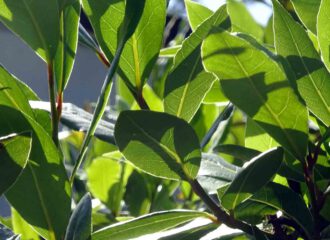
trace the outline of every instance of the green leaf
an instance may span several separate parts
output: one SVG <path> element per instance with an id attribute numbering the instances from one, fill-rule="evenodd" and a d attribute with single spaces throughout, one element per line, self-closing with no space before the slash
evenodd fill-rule
<path id="1" fill-rule="evenodd" d="M 313 222 L 311 214 L 304 202 L 304 200 L 296 193 L 290 189 L 282 185 L 276 183 L 270 182 L 264 188 L 259 191 L 248 200 L 252 201 L 265 204 L 274 208 L 282 212 L 297 222 L 305 231 L 311 237 L 313 229 Z"/>
<path id="2" fill-rule="evenodd" d="M 317 18 L 317 36 L 322 56 L 323 61 L 327 68 L 330 73 L 330 30 L 329 26 L 330 16 L 329 12 L 330 10 L 330 1 L 328 0 L 322 0 L 321 3 L 320 9 Z"/>
<path id="3" fill-rule="evenodd" d="M 174 64 L 171 72 L 167 78 L 165 83 L 164 102 L 164 108 L 166 112 L 181 118 L 189 122 L 195 114 L 200 106 L 205 96 L 212 86 L 216 78 L 210 73 L 205 72 L 202 63 L 200 49 L 203 39 L 207 36 L 213 25 L 226 27 L 228 17 L 226 11 L 226 7 L 225 5 L 209 18 L 192 33 L 183 43 L 181 48 L 176 55 L 174 59 Z"/>
<path id="4" fill-rule="evenodd" d="M 71 191 L 66 172 L 57 149 L 48 133 L 36 122 L 34 113 L 30 107 L 25 94 L 21 89 L 21 83 L 0 66 L 0 114 L 7 118 L 0 118 L 0 135 L 5 136 L 13 133 L 28 132 L 32 132 L 32 147 L 28 163 L 25 169 L 16 183 L 7 191 L 6 196 L 10 203 L 29 224 L 42 236 L 47 239 L 59 239 L 63 237 L 69 217 L 71 200 L 70 195 Z"/>
<path id="5" fill-rule="evenodd" d="M 317 16 L 321 2 L 321 0 L 303 0 L 305 1 L 299 0 L 293 0 L 291 1 L 296 12 L 300 19 L 307 29 L 309 29 L 312 33 L 316 34 L 316 28 Z"/>
<path id="6" fill-rule="evenodd" d="M 159 238 L 159 240 L 183 240 L 200 239 L 209 233 L 213 231 L 219 227 L 219 225 L 218 224 L 210 223 L 211 224 L 201 225 L 203 226 L 192 227 L 186 230 L 175 233 L 165 237 Z"/>
<path id="7" fill-rule="evenodd" d="M 130 33 L 131 37 L 123 51 L 122 57 L 119 64 L 121 71 L 121 77 L 132 84 L 141 89 L 149 75 L 156 60 L 161 47 L 166 16 L 166 0 L 146 0 L 142 15 L 135 32 Z M 125 0 L 102 0 L 98 1 L 90 0 L 83 0 L 83 7 L 92 24 L 95 33 L 98 41 L 102 49 L 109 60 L 113 59 L 119 44 L 117 37 L 118 33 L 120 35 L 119 27 L 120 27 L 124 18 Z M 141 1 L 132 3 L 132 12 L 135 13 L 136 4 L 141 4 Z"/>
<path id="8" fill-rule="evenodd" d="M 228 209 L 233 209 L 240 203 L 249 198 L 260 189 L 264 186 L 274 177 L 282 162 L 283 158 L 283 149 L 277 148 L 263 153 L 252 159 L 250 163 L 238 173 L 233 181 L 225 192 L 221 199 L 222 206 Z"/>
<path id="9" fill-rule="evenodd" d="M 59 39 L 59 9 L 57 0 L 50 0 L 46 1 L 42 0 L 0 0 L 0 20 L 10 29 L 20 37 L 43 59 L 48 63 L 50 63 L 55 55 Z"/>
<path id="10" fill-rule="evenodd" d="M 294 20 L 286 10 L 275 0 L 273 1 L 274 15 L 274 27 L 276 52 L 281 55 L 284 56 L 294 72 L 294 79 L 291 79 L 294 85 L 297 85 L 299 93 L 305 101 L 309 109 L 321 120 L 328 126 L 330 125 L 330 75 L 319 58 L 319 56 L 303 27 L 296 22 Z"/>
<path id="11" fill-rule="evenodd" d="M 107 240 L 109 239 L 114 240 L 131 239 L 139 237 L 145 235 L 153 233 L 159 232 L 173 228 L 177 226 L 191 221 L 199 217 L 208 218 L 208 214 L 204 212 L 191 211 L 177 210 L 172 211 L 158 212 L 150 214 L 124 222 L 112 225 L 108 227 L 101 229 L 97 231 L 92 234 L 92 240 Z"/>
<path id="12" fill-rule="evenodd" d="M 80 201 L 73 212 L 68 225 L 65 237 L 64 239 L 67 240 L 78 239 L 82 240 L 86 240 L 91 239 L 92 227 L 92 201 L 91 197 L 89 193 L 87 193 Z"/>
<path id="13" fill-rule="evenodd" d="M 181 45 L 177 45 L 175 46 L 169 47 L 161 49 L 160 52 L 159 57 L 173 58 L 181 48 L 183 46 Z"/>
<path id="14" fill-rule="evenodd" d="M 56 84 L 58 92 L 61 93 L 63 92 L 69 80 L 73 67 L 78 44 L 78 30 L 80 15 L 80 4 L 78 0 L 74 4 L 68 5 L 61 11 L 60 16 L 60 40 L 57 49 L 54 65 L 54 69 L 56 80 Z"/>
<path id="15" fill-rule="evenodd" d="M 194 2 L 190 0 L 185 0 L 185 4 L 188 17 L 189 23 L 193 31 L 195 31 L 201 23 L 202 23 L 208 18 L 213 15 L 213 11 L 203 5 L 196 2 Z"/>
<path id="16" fill-rule="evenodd" d="M 233 181 L 237 174 L 241 169 L 241 168 L 227 162 L 219 156 L 215 154 L 203 153 L 202 156 L 202 160 L 199 172 L 198 173 L 197 179 L 204 189 L 206 189 L 209 193 L 213 193 L 217 191 L 220 187 L 229 183 Z"/>
<path id="17" fill-rule="evenodd" d="M 278 210 L 268 205 L 251 200 L 247 200 L 239 205 L 235 208 L 234 213 L 235 218 L 254 225 L 260 224 L 264 220 L 267 215 L 276 215 L 276 214 Z"/>
<path id="18" fill-rule="evenodd" d="M 252 149 L 237 145 L 233 145 L 230 144 L 226 145 L 220 145 L 214 148 L 214 151 L 226 154 L 233 156 L 238 159 L 242 160 L 244 162 L 248 161 L 260 154 L 260 152 L 256 150 Z"/>
<path id="19" fill-rule="evenodd" d="M 89 189 L 93 196 L 99 199 L 107 205 L 107 206 L 115 216 L 120 212 L 121 206 L 121 202 L 125 191 L 125 187 L 127 183 L 128 178 L 132 171 L 131 166 L 126 166 L 124 162 L 120 162 L 121 154 L 117 152 L 118 153 L 107 154 L 107 157 L 101 157 L 94 159 L 90 166 L 86 169 L 88 179 L 87 184 Z"/>
<path id="20" fill-rule="evenodd" d="M 125 111 L 120 114 L 115 127 L 115 137 L 118 148 L 129 161 L 137 167 L 148 173 L 159 177 L 177 180 L 183 179 L 188 180 L 195 178 L 199 169 L 201 158 L 201 153 L 199 147 L 199 141 L 194 131 L 189 124 L 182 120 L 168 114 L 148 111 Z"/>
<path id="21" fill-rule="evenodd" d="M 26 165 L 28 160 L 31 148 L 31 133 L 23 133 L 21 134 L 14 134 L 4 137 L 0 137 L 0 196 L 8 189 L 11 187 L 18 178 L 22 172 Z"/>
<path id="22" fill-rule="evenodd" d="M 144 175 L 143 174 L 138 172 L 139 171 L 134 171 L 130 176 L 127 183 L 125 195 L 125 203 L 127 204 L 129 211 L 132 216 L 140 216 L 144 214 L 146 214 L 150 212 L 151 202 L 151 192 L 148 187 L 148 183 Z"/>
<path id="23" fill-rule="evenodd" d="M 235 32 L 240 32 L 248 34 L 252 36 L 258 40 L 258 41 L 262 41 L 264 34 L 262 27 L 255 21 L 247 9 L 247 8 L 243 2 L 238 0 L 228 0 L 227 3 L 228 14 L 229 14 L 232 24 L 232 31 Z"/>
<path id="24" fill-rule="evenodd" d="M 39 239 L 39 237 L 37 233 L 19 214 L 14 208 L 11 208 L 11 212 L 12 222 L 14 232 L 20 235 L 22 240 L 28 240 L 35 239 Z"/>
<path id="25" fill-rule="evenodd" d="M 275 147 L 279 146 L 279 144 L 268 134 L 250 118 L 248 118 L 247 121 L 246 131 L 245 140 L 245 145 L 247 148 L 254 149 L 258 151 L 263 152 Z"/>
<path id="26" fill-rule="evenodd" d="M 300 160 L 304 159 L 307 147 L 307 113 L 306 109 L 299 101 L 286 78 L 285 74 L 277 63 L 270 58 L 267 54 L 251 45 L 251 44 L 225 31 L 219 29 L 215 29 L 213 34 L 205 40 L 202 48 L 203 62 L 208 71 L 215 73 L 219 78 L 224 92 L 231 102 L 241 109 L 249 116 L 287 150 Z"/>

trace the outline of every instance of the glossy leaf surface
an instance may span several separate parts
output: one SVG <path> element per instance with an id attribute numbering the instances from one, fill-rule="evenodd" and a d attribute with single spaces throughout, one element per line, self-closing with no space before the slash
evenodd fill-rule
<path id="1" fill-rule="evenodd" d="M 142 236 L 147 234 L 159 232 L 170 229 L 193 220 L 199 217 L 208 217 L 208 213 L 193 211 L 174 210 L 172 211 L 162 212 L 158 212 L 143 216 L 129 221 L 116 224 L 99 230 L 93 233 L 92 240 L 107 240 L 109 239 L 114 240 L 131 239 Z"/>
<path id="2" fill-rule="evenodd" d="M 321 120 L 328 126 L 330 125 L 330 74 L 321 61 L 317 52 L 303 27 L 297 23 L 283 7 L 275 0 L 273 1 L 274 15 L 274 24 L 275 44 L 276 52 L 285 57 L 294 73 L 292 81 L 294 85 L 296 85 L 301 96 L 305 101 L 309 109 Z"/>
<path id="3" fill-rule="evenodd" d="M 30 133 L 23 133 L 21 134 L 14 134 L 4 137 L 0 137 L 0 195 L 2 195 L 7 189 L 11 187 L 18 178 L 26 166 L 29 156 L 31 148 L 31 141 L 32 141 Z"/>
<path id="4" fill-rule="evenodd" d="M 144 83 L 148 77 L 159 53 L 161 47 L 166 14 L 166 0 L 146 0 L 141 18 L 134 33 L 132 32 L 131 37 L 123 51 L 119 66 L 121 70 L 121 76 L 134 85 L 141 89 Z M 119 29 L 124 18 L 125 1 L 121 0 L 103 0 L 99 1 L 89 0 L 83 0 L 83 7 L 93 26 L 96 36 L 101 47 L 109 60 L 114 58 L 115 52 L 118 47 L 119 42 L 118 38 L 121 34 Z"/>
<path id="5" fill-rule="evenodd" d="M 137 167 L 150 174 L 160 177 L 178 180 L 180 179 L 195 178 L 199 169 L 201 158 L 201 153 L 199 147 L 199 141 L 194 131 L 189 124 L 182 120 L 168 114 L 148 111 L 125 111 L 120 114 L 115 127 L 115 137 L 118 148 L 122 152 L 126 159 L 133 163 Z"/>
<path id="6" fill-rule="evenodd" d="M 216 78 L 210 73 L 205 72 L 202 63 L 200 49 L 203 39 L 207 36 L 213 25 L 228 28 L 228 18 L 225 5 L 223 6 L 195 30 L 183 43 L 181 48 L 176 55 L 174 59 L 174 65 L 172 70 L 166 80 L 164 95 L 164 106 L 165 112 L 169 113 L 184 119 L 189 122 L 197 111 L 205 96 L 212 86 Z"/>
<path id="7" fill-rule="evenodd" d="M 231 102 L 241 109 L 285 148 L 300 160 L 304 159 L 307 147 L 307 113 L 306 109 L 299 101 L 289 84 L 284 73 L 277 63 L 262 51 L 256 48 L 249 43 L 225 31 L 216 28 L 213 33 L 204 41 L 202 52 L 204 65 L 208 71 L 215 73 L 219 78 L 224 92 Z"/>
<path id="8" fill-rule="evenodd" d="M 78 44 L 78 30 L 80 15 L 80 5 L 79 1 L 75 1 L 74 4 L 67 5 L 60 14 L 60 40 L 58 45 L 56 54 L 55 59 L 54 68 L 57 84 L 56 84 L 58 92 L 62 93 L 64 90 L 70 78 L 74 63 Z"/>
<path id="9" fill-rule="evenodd" d="M 32 147 L 27 166 L 16 183 L 7 191 L 6 196 L 10 203 L 29 224 L 33 226 L 36 231 L 45 238 L 50 239 L 63 238 L 69 217 L 71 200 L 70 197 L 70 188 L 65 170 L 61 160 L 57 149 L 48 133 L 36 122 L 34 113 L 30 107 L 25 94 L 20 87 L 19 81 L 12 76 L 1 67 L 0 70 L 0 92 L 0 113 L 7 118 L 0 118 L 0 135 L 5 136 L 14 132 L 32 132 Z M 54 208 L 55 204 L 59 208 Z"/>
<path id="10" fill-rule="evenodd" d="M 299 0 L 293 0 L 291 1 L 297 14 L 302 22 L 306 27 L 308 29 L 315 34 L 317 33 L 316 28 L 317 16 L 321 2 L 321 0 L 303 0 L 305 1 Z"/>
<path id="11" fill-rule="evenodd" d="M 263 30 L 261 26 L 255 21 L 245 5 L 242 1 L 232 0 L 228 0 L 227 3 L 228 12 L 232 23 L 232 31 L 235 32 L 240 32 L 248 34 L 252 36 L 259 41 L 262 40 L 263 35 Z"/>
<path id="12" fill-rule="evenodd" d="M 227 209 L 233 209 L 240 203 L 245 200 L 249 198 L 255 193 L 268 183 L 275 175 L 281 164 L 283 159 L 283 149 L 277 148 L 261 154 L 256 157 L 244 168 L 238 174 L 225 192 L 221 199 L 222 206 L 223 206 Z"/>
<path id="13" fill-rule="evenodd" d="M 330 73 L 330 29 L 329 25 L 330 17 L 329 11 L 330 13 L 330 1 L 328 0 L 322 0 L 319 12 L 317 19 L 317 33 L 318 41 L 320 48 L 322 56 L 323 61 L 327 68 Z"/>
<path id="14" fill-rule="evenodd" d="M 115 127 L 115 137 L 118 148 L 124 154 L 125 158 L 131 162 L 137 167 L 150 174 L 161 177 L 179 180 L 180 179 L 195 178 L 198 171 L 201 159 L 201 154 L 198 139 L 193 129 L 184 121 L 168 114 L 146 111 L 125 111 L 120 114 Z"/>
<path id="15" fill-rule="evenodd" d="M 32 0 L 28 1 L 24 0 L 0 0 L 0 20 L 9 28 L 19 36 L 43 59 L 49 64 L 55 55 L 59 38 L 59 31 L 60 27 L 59 20 L 59 9 L 57 0 L 51 0 L 47 1 L 41 0 Z"/>
<path id="16" fill-rule="evenodd" d="M 202 23 L 211 16 L 213 15 L 213 12 L 208 8 L 199 3 L 190 0 L 186 0 L 185 3 L 187 13 L 188 17 L 189 23 L 193 31 L 195 31 L 201 23 Z"/>

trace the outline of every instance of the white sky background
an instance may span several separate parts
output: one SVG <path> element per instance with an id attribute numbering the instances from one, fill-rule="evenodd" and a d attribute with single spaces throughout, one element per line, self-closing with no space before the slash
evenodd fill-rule
<path id="1" fill-rule="evenodd" d="M 248 4 L 248 9 L 257 22 L 264 26 L 266 25 L 272 13 L 272 9 L 264 4 L 259 2 L 254 3 Z M 218 7 L 225 3 L 225 0 L 199 0 L 199 2 L 200 2 L 214 11 L 218 9 Z"/>

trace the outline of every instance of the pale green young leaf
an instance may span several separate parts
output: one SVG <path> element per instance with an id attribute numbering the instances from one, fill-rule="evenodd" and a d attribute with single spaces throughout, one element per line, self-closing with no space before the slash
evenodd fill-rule
<path id="1" fill-rule="evenodd" d="M 73 4 L 66 6 L 60 14 L 60 39 L 58 44 L 57 51 L 55 57 L 54 67 L 56 82 L 57 89 L 59 93 L 63 92 L 69 80 L 73 67 L 78 44 L 78 30 L 80 15 L 80 5 L 79 0 Z"/>
<path id="2" fill-rule="evenodd" d="M 124 111 L 119 116 L 115 128 L 115 137 L 118 148 L 123 154 L 127 160 L 142 170 L 152 175 L 164 178 L 179 180 L 181 179 L 186 180 L 194 179 L 197 175 L 201 159 L 201 153 L 198 139 L 194 131 L 189 124 L 184 121 L 169 114 L 147 111 Z"/>
<path id="3" fill-rule="evenodd" d="M 55 55 L 59 39 L 60 26 L 59 21 L 59 9 L 57 0 L 50 0 L 46 1 L 42 0 L 0 0 L 0 20 L 10 29 L 20 37 L 44 60 L 48 63 L 51 62 Z"/>
<path id="4" fill-rule="evenodd" d="M 213 15 L 213 11 L 201 4 L 190 0 L 185 0 L 185 4 L 189 23 L 193 31 L 195 31 L 199 25 L 212 15 Z"/>
<path id="5" fill-rule="evenodd" d="M 27 133 L 16 134 L 12 134 L 7 136 L 0 137 L 0 196 L 7 190 L 15 183 L 26 166 L 29 156 L 31 148 L 31 144 L 32 140 L 31 137 L 31 133 L 27 132 Z"/>
<path id="6" fill-rule="evenodd" d="M 127 183 L 128 178 L 131 174 L 132 170 L 131 166 L 127 165 L 123 162 L 120 162 L 121 154 L 117 152 L 115 153 L 107 154 L 107 157 L 101 157 L 94 159 L 90 166 L 87 169 L 87 185 L 94 197 L 100 199 L 111 211 L 115 216 L 120 212 L 122 199 L 125 192 L 125 188 Z"/>
<path id="7" fill-rule="evenodd" d="M 229 186 L 225 192 L 221 199 L 221 203 L 223 207 L 230 210 L 235 208 L 239 204 L 249 198 L 255 193 L 268 183 L 275 175 L 281 164 L 283 159 L 283 149 L 279 148 L 265 152 L 259 155 L 252 159 L 246 167 L 241 170 Z"/>
<path id="8" fill-rule="evenodd" d="M 16 234 L 20 234 L 21 238 L 21 240 L 25 240 L 38 239 L 39 237 L 37 233 L 19 214 L 14 208 L 11 208 L 11 214 L 12 220 L 13 230 Z"/>
<path id="9" fill-rule="evenodd" d="M 316 34 L 316 28 L 317 16 L 321 2 L 321 0 L 294 0 L 290 1 L 292 2 L 294 9 L 301 21 L 305 26 L 308 29 L 314 34 Z"/>
<path id="10" fill-rule="evenodd" d="M 225 31 L 220 29 L 214 29 L 214 33 L 209 36 L 203 43 L 202 52 L 204 65 L 208 71 L 215 73 L 218 77 L 222 86 L 223 91 L 230 101 L 242 110 L 249 116 L 287 150 L 298 159 L 303 160 L 305 156 L 307 148 L 307 110 L 300 102 L 288 82 L 285 74 L 279 65 L 265 53 L 244 40 Z"/>
<path id="11" fill-rule="evenodd" d="M 174 59 L 174 64 L 171 72 L 168 76 L 165 83 L 164 98 L 164 108 L 166 112 L 181 118 L 189 122 L 194 116 L 201 104 L 205 96 L 212 86 L 216 78 L 215 78 L 213 74 L 205 72 L 202 63 L 201 54 L 201 50 L 200 50 L 203 39 L 206 37 L 213 26 L 221 26 L 227 29 L 228 25 L 228 18 L 225 5 L 224 5 L 193 32 L 183 43 L 181 48 L 177 53 Z"/>
<path id="12" fill-rule="evenodd" d="M 119 65 L 121 77 L 130 82 L 137 87 L 141 89 L 148 77 L 156 60 L 160 50 L 162 42 L 166 16 L 166 0 L 146 0 L 141 18 L 135 31 L 132 35 L 123 51 Z M 98 1 L 90 0 L 83 0 L 83 7 L 90 20 L 96 35 L 98 41 L 105 54 L 110 61 L 114 58 L 115 52 L 119 44 L 118 38 L 120 35 L 120 27 L 124 18 L 125 4 L 125 0 L 102 0 Z"/>
<path id="13" fill-rule="evenodd" d="M 173 58 L 181 48 L 183 46 L 179 45 L 174 46 L 161 49 L 160 52 L 159 57 L 169 58 Z"/>
<path id="14" fill-rule="evenodd" d="M 322 121 L 328 126 L 330 125 L 330 74 L 324 66 L 317 52 L 303 27 L 293 19 L 287 11 L 275 0 L 273 0 L 274 16 L 274 24 L 275 44 L 276 52 L 280 55 L 286 58 L 286 59 L 294 73 L 294 79 L 290 80 L 296 85 L 301 96 L 305 101 L 308 108 Z"/>
<path id="15" fill-rule="evenodd" d="M 230 17 L 232 25 L 232 31 L 235 32 L 240 32 L 248 34 L 252 36 L 259 41 L 262 41 L 264 34 L 262 27 L 255 21 L 245 5 L 242 1 L 238 0 L 228 0 L 227 5 L 228 13 Z"/>
<path id="16" fill-rule="evenodd" d="M 191 211 L 177 210 L 170 211 L 158 212 L 150 214 L 124 222 L 118 223 L 105 228 L 101 229 L 97 231 L 92 234 L 92 240 L 106 240 L 110 239 L 113 240 L 132 239 L 143 236 L 149 234 L 163 231 L 174 228 L 179 225 L 189 222 L 197 218 L 202 217 L 207 218 L 210 216 L 204 212 Z"/>
<path id="17" fill-rule="evenodd" d="M 330 73 L 330 24 L 329 26 L 330 18 L 330 1 L 328 0 L 322 0 L 320 8 L 317 19 L 317 36 L 322 56 L 323 61 L 327 68 Z"/>
<path id="18" fill-rule="evenodd" d="M 258 151 L 263 152 L 275 147 L 279 146 L 279 144 L 268 134 L 250 118 L 248 118 L 247 121 L 245 136 L 245 146 L 251 149 L 254 149 Z"/>

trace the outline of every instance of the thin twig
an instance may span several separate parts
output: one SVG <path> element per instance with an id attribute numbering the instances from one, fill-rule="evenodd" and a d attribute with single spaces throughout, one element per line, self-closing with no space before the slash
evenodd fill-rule
<path id="1" fill-rule="evenodd" d="M 59 126 L 59 119 L 57 111 L 55 95 L 55 89 L 53 69 L 53 62 L 49 62 L 51 63 L 47 64 L 48 83 L 49 97 L 51 110 L 51 114 L 52 134 L 52 138 L 54 143 L 58 148 L 59 144 L 58 133 Z"/>

